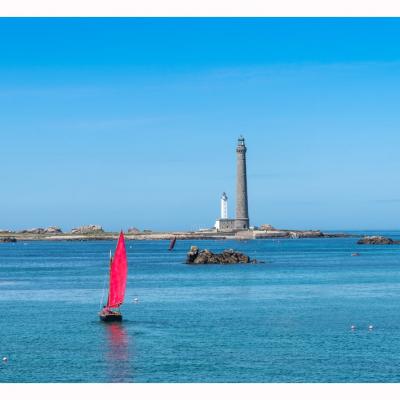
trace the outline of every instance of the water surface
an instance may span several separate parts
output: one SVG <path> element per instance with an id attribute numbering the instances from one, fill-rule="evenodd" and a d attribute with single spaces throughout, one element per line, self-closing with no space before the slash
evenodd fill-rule
<path id="1" fill-rule="evenodd" d="M 168 241 L 128 241 L 129 277 L 126 301 L 122 308 L 125 321 L 121 324 L 108 325 L 99 322 L 97 315 L 108 271 L 108 251 L 115 248 L 115 242 L 22 242 L 0 244 L 0 357 L 8 356 L 9 362 L 0 364 L 0 382 L 400 382 L 400 246 L 358 246 L 355 238 L 335 239 L 261 240 L 243 242 L 229 241 L 177 241 L 174 252 L 167 252 Z M 257 265 L 191 266 L 183 264 L 186 252 L 192 243 L 216 251 L 233 248 L 265 262 Z M 399 232 L 387 232 L 390 237 L 399 238 Z M 353 252 L 359 252 L 361 257 L 350 257 Z M 349 328 L 353 323 L 357 328 L 353 331 Z"/>

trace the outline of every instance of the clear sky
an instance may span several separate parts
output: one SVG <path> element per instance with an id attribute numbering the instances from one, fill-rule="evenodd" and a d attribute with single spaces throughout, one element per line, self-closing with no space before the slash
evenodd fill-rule
<path id="1" fill-rule="evenodd" d="M 195 229 L 211 226 L 219 215 L 219 197 L 224 190 L 229 196 L 228 212 L 234 217 L 236 144 L 239 134 L 245 135 L 248 151 L 249 212 L 252 224 L 269 223 L 280 228 L 363 229 L 395 229 L 400 227 L 400 19 L 219 19 L 128 19 L 4 19 L 0 19 L 0 178 L 2 189 L 0 200 L 0 230 L 56 225 L 66 230 L 78 225 L 96 223 L 110 230 L 134 226 L 144 230 Z"/>

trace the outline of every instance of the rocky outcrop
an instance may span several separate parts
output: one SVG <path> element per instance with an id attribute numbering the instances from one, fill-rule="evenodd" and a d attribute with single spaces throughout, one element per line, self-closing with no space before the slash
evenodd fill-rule
<path id="1" fill-rule="evenodd" d="M 99 225 L 85 225 L 87 226 L 76 227 L 78 228 L 73 228 L 71 231 L 72 234 L 81 234 L 96 233 L 100 233 L 104 232 L 103 228 Z"/>
<path id="2" fill-rule="evenodd" d="M 28 234 L 49 234 L 62 233 L 62 231 L 59 227 L 51 226 L 52 227 L 44 228 L 35 228 L 22 230 L 17 232 L 17 233 Z"/>
<path id="3" fill-rule="evenodd" d="M 356 243 L 358 244 L 362 244 L 381 245 L 385 245 L 400 244 L 400 240 L 393 240 L 393 239 L 382 236 L 365 236 Z"/>
<path id="4" fill-rule="evenodd" d="M 19 231 L 16 233 L 20 233 L 37 234 L 41 234 L 45 233 L 45 229 L 43 228 L 30 228 L 32 229 L 27 229 Z"/>
<path id="5" fill-rule="evenodd" d="M 0 237 L 0 242 L 7 243 L 13 243 L 17 241 L 15 237 L 2 237 L 1 239 Z"/>
<path id="6" fill-rule="evenodd" d="M 290 237 L 295 238 L 313 238 L 324 237 L 324 235 L 321 231 L 317 230 L 315 231 L 309 230 L 311 231 L 296 231 L 290 232 Z"/>
<path id="7" fill-rule="evenodd" d="M 127 232 L 129 233 L 127 234 L 139 234 L 140 232 L 140 230 L 138 228 L 132 227 L 130 228 L 129 228 Z"/>
<path id="8" fill-rule="evenodd" d="M 191 246 L 190 250 L 187 254 L 186 264 L 240 264 L 257 263 L 257 260 L 251 260 L 249 256 L 239 252 L 235 252 L 233 249 L 225 250 L 221 253 L 218 254 L 214 253 L 207 249 L 203 250 L 199 250 L 198 246 Z"/>
<path id="9" fill-rule="evenodd" d="M 62 232 L 62 230 L 58 227 L 53 226 L 49 227 L 45 229 L 44 228 L 44 233 L 51 234 L 63 233 Z"/>

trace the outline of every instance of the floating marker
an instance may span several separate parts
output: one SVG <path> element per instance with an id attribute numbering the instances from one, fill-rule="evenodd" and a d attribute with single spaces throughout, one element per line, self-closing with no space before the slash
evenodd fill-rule
<path id="1" fill-rule="evenodd" d="M 2 360 L 5 364 L 8 360 L 8 358 L 7 357 L 3 357 Z"/>
<path id="2" fill-rule="evenodd" d="M 373 325 L 369 325 L 368 328 L 370 330 L 372 330 L 374 328 Z"/>
<path id="3" fill-rule="evenodd" d="M 356 326 L 355 325 L 351 325 L 351 330 L 355 330 L 356 328 Z"/>

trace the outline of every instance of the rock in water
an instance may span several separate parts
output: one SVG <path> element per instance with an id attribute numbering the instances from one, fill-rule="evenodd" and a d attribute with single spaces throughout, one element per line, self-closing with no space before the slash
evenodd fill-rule
<path id="1" fill-rule="evenodd" d="M 257 260 L 251 260 L 250 257 L 242 253 L 234 251 L 233 249 L 224 250 L 222 253 L 214 253 L 207 249 L 203 250 L 199 250 L 198 246 L 191 246 L 190 250 L 187 254 L 186 263 L 189 264 L 230 264 L 257 263 Z"/>
<path id="2" fill-rule="evenodd" d="M 356 243 L 359 244 L 363 244 L 380 245 L 384 245 L 399 244 L 400 242 L 383 236 L 365 236 Z"/>
<path id="3" fill-rule="evenodd" d="M 14 237 L 2 237 L 1 239 L 0 237 L 0 242 L 9 243 L 13 243 L 17 242 L 17 239 Z"/>

